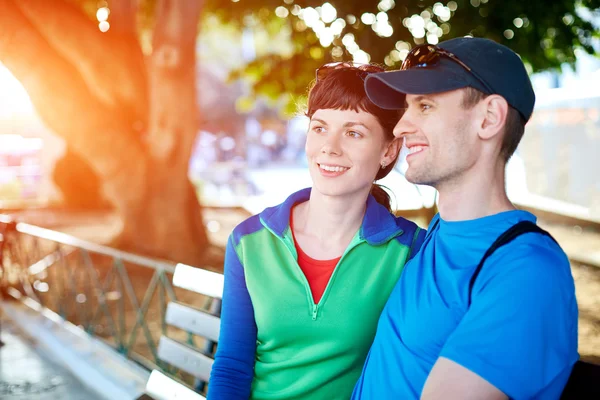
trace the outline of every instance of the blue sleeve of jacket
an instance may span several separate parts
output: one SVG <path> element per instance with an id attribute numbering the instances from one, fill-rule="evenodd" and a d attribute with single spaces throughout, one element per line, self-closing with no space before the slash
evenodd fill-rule
<path id="1" fill-rule="evenodd" d="M 224 270 L 224 288 L 222 302 L 220 336 L 209 383 L 208 400 L 222 400 L 249 399 L 254 372 L 257 331 L 251 299 L 246 285 L 243 267 L 235 250 L 233 242 L 233 235 L 231 235 L 227 243 Z"/>

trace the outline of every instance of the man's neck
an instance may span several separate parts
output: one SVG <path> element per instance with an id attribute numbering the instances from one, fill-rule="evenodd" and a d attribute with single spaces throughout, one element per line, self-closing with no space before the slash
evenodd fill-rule
<path id="1" fill-rule="evenodd" d="M 441 219 L 447 221 L 460 221 L 476 219 L 515 209 L 514 205 L 509 201 L 505 188 L 505 180 L 504 165 L 488 169 L 473 168 L 458 179 L 452 182 L 445 182 L 437 187 L 439 194 L 439 202 L 438 206 Z"/>

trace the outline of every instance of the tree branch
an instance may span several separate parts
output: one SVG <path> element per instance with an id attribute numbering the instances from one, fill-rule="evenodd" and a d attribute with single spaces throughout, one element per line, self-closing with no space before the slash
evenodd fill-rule
<path id="1" fill-rule="evenodd" d="M 79 9 L 65 0 L 48 1 L 44 0 L 13 0 L 14 3 L 49 44 L 64 58 L 77 69 L 90 91 L 104 104 L 114 109 L 125 106 L 134 110 L 135 117 L 129 117 L 133 120 L 145 119 L 146 111 L 146 104 L 143 96 L 145 92 L 145 79 L 143 72 L 143 59 L 133 31 L 128 32 L 119 24 L 121 32 L 114 34 L 103 34 L 98 28 L 96 22 L 91 20 Z M 131 1 L 125 1 L 114 12 L 131 12 Z M 135 14 L 124 16 L 124 23 L 134 21 Z M 132 69 L 137 69 L 142 74 L 132 74 Z"/>

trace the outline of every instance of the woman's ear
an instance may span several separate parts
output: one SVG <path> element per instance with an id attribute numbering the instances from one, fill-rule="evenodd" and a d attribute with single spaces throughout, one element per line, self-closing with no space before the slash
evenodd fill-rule
<path id="1" fill-rule="evenodd" d="M 496 95 L 490 95 L 481 101 L 480 105 L 480 109 L 483 114 L 481 125 L 479 128 L 479 137 L 484 140 L 489 139 L 503 132 L 508 112 L 508 103 L 502 96 Z"/>
<path id="2" fill-rule="evenodd" d="M 395 161 L 401 149 L 403 141 L 399 138 L 395 138 L 388 143 L 386 151 L 383 158 L 380 162 L 385 162 L 386 165 L 389 165 Z"/>

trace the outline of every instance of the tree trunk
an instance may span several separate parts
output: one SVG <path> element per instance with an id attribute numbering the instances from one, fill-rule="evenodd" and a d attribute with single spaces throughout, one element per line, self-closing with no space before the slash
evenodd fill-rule
<path id="1" fill-rule="evenodd" d="M 63 138 L 74 151 L 86 160 L 101 181 L 103 196 L 114 205 L 123 222 L 123 230 L 114 243 L 124 249 L 147 255 L 194 264 L 202 263 L 208 243 L 201 216 L 201 209 L 187 175 L 189 158 L 197 127 L 197 110 L 195 96 L 195 43 L 200 3 L 182 0 L 160 1 L 155 31 L 154 50 L 147 72 L 141 50 L 131 25 L 135 18 L 133 2 L 122 0 L 108 18 L 115 23 L 105 35 L 99 31 L 96 23 L 67 1 L 23 0 L 0 0 L 0 59 L 22 83 L 45 124 Z"/>
<path id="2" fill-rule="evenodd" d="M 56 186 L 60 189 L 62 196 L 60 205 L 70 210 L 109 210 L 113 207 L 104 196 L 102 190 L 102 183 L 88 162 L 67 146 L 65 154 L 55 162 L 52 178 Z"/>

